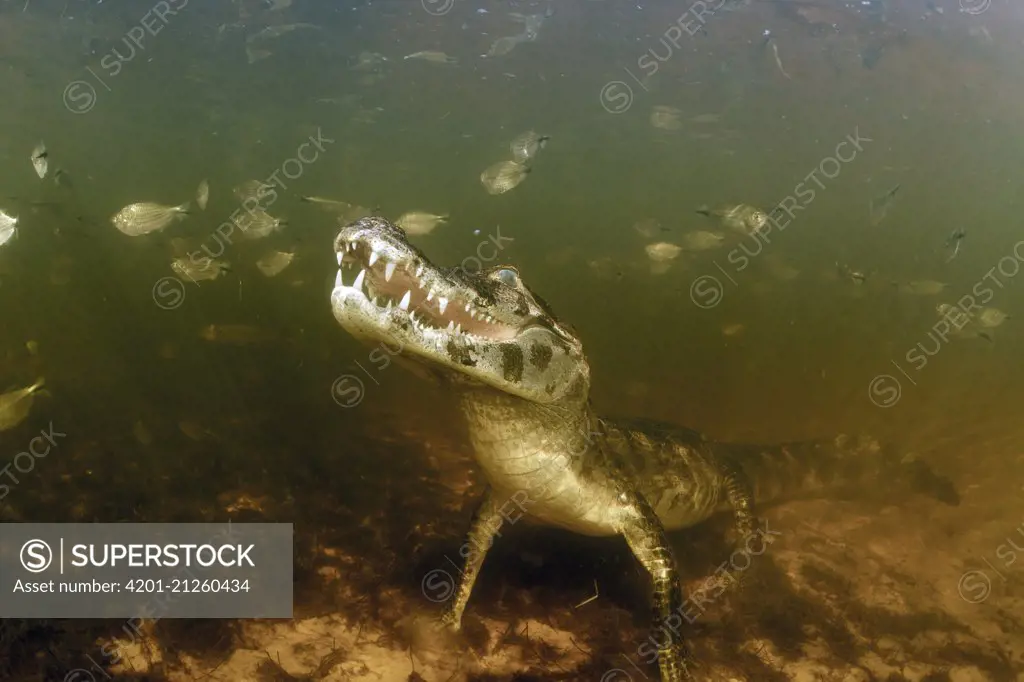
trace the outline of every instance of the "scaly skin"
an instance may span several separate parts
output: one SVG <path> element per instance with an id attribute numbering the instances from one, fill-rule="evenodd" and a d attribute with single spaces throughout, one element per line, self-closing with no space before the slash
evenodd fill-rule
<path id="1" fill-rule="evenodd" d="M 722 509 L 732 509 L 741 544 L 759 533 L 753 501 L 770 502 L 871 481 L 918 489 L 954 505 L 958 500 L 951 486 L 920 462 L 899 462 L 868 439 L 840 438 L 764 447 L 713 443 L 693 431 L 651 422 L 621 422 L 597 418 L 589 404 L 590 370 L 580 342 L 525 285 L 514 268 L 502 266 L 474 274 L 435 267 L 395 226 L 381 218 L 370 216 L 345 226 L 334 241 L 340 269 L 331 301 L 335 317 L 346 330 L 367 342 L 385 342 L 457 392 L 475 457 L 490 484 L 470 527 L 466 566 L 443 621 L 457 630 L 485 556 L 512 504 L 534 520 L 589 536 L 621 535 L 652 580 L 654 625 L 676 631 L 683 602 L 676 564 L 665 537 L 665 531 L 694 526 Z M 692 679 L 690 653 L 680 638 L 665 637 L 658 641 L 657 659 L 663 682 Z"/>

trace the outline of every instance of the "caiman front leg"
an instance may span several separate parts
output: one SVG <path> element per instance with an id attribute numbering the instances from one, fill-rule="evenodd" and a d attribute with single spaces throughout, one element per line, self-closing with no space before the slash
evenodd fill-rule
<path id="1" fill-rule="evenodd" d="M 682 621 L 682 595 L 676 563 L 667 542 L 662 524 L 642 495 L 634 492 L 623 492 L 620 496 L 620 502 L 624 505 L 625 521 L 620 531 L 637 560 L 651 576 L 653 587 L 654 630 L 652 640 L 657 648 L 657 658 L 662 682 L 681 682 L 692 679 L 688 665 L 693 661 L 678 629 Z"/>
<path id="2" fill-rule="evenodd" d="M 481 503 L 475 513 L 470 528 L 467 539 L 460 551 L 465 560 L 464 569 L 457 580 L 453 599 L 442 617 L 442 623 L 457 632 L 461 627 L 461 619 L 471 594 L 473 587 L 488 551 L 501 526 L 503 518 L 500 507 L 495 501 L 493 492 L 488 488 Z"/>

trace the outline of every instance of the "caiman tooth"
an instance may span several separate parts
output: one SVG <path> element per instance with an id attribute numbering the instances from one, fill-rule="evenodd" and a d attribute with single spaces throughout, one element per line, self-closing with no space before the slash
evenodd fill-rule
<path id="1" fill-rule="evenodd" d="M 368 265 L 372 267 L 379 258 L 379 254 L 375 251 L 371 251 L 368 261 Z"/>
<path id="2" fill-rule="evenodd" d="M 454 321 L 449 321 L 447 328 L 447 331 L 452 332 L 450 331 L 454 331 L 455 327 L 455 325 Z"/>
<path id="3" fill-rule="evenodd" d="M 344 258 L 344 254 L 340 251 L 336 253 L 338 266 L 341 267 L 343 264 Z"/>
<path id="4" fill-rule="evenodd" d="M 355 280 L 353 288 L 360 292 L 365 279 L 365 269 L 361 269 Z"/>
<path id="5" fill-rule="evenodd" d="M 344 286 L 342 275 L 342 272 L 339 270 L 336 275 L 335 288 L 340 288 Z"/>
<path id="6" fill-rule="evenodd" d="M 418 280 L 422 275 L 424 270 L 424 266 L 422 264 L 418 264 L 415 272 L 415 276 Z"/>
<path id="7" fill-rule="evenodd" d="M 396 268 L 396 264 L 394 262 L 390 262 L 386 264 L 385 271 L 385 281 L 389 282 L 394 274 Z"/>
<path id="8" fill-rule="evenodd" d="M 465 306 L 465 312 L 470 312 L 472 307 L 470 303 L 467 303 Z"/>
<path id="9" fill-rule="evenodd" d="M 448 304 L 448 299 L 444 297 L 438 297 L 438 305 L 440 313 L 444 314 L 445 311 Z M 429 296 L 428 299 L 429 301 Z"/>
<path id="10" fill-rule="evenodd" d="M 427 298 L 426 299 L 428 302 L 432 300 L 435 295 L 434 289 L 430 289 L 427 294 Z"/>
<path id="11" fill-rule="evenodd" d="M 408 290 L 402 298 L 398 306 L 403 310 L 408 311 L 409 305 L 411 301 L 411 290 Z"/>
<path id="12" fill-rule="evenodd" d="M 456 324 L 454 331 L 456 332 L 454 333 L 461 334 L 462 332 L 461 323 L 457 325 Z"/>

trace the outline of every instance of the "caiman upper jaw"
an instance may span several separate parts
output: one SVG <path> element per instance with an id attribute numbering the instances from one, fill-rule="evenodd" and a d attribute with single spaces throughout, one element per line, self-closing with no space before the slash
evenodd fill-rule
<path id="1" fill-rule="evenodd" d="M 356 305 L 390 325 L 406 321 L 418 332 L 426 334 L 443 332 L 446 338 L 501 341 L 514 339 L 519 331 L 518 326 L 501 323 L 491 315 L 477 309 L 474 292 L 431 266 L 425 257 L 405 241 L 403 234 L 391 234 L 396 228 L 381 219 L 366 218 L 342 230 L 334 243 L 339 267 L 333 297 Z"/>
<path id="2" fill-rule="evenodd" d="M 438 269 L 410 242 L 402 230 L 380 217 L 366 217 L 343 227 L 334 242 L 339 269 L 331 299 L 334 316 L 349 333 L 365 341 L 380 344 L 385 352 L 424 362 L 454 382 L 488 386 L 520 398 L 544 404 L 586 401 L 589 390 L 589 368 L 578 338 L 556 320 L 548 307 L 524 285 L 517 271 L 510 266 L 499 266 L 479 272 Z"/>

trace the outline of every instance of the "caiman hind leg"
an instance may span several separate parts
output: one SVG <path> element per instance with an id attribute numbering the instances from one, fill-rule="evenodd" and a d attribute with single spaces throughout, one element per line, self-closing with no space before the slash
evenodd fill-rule
<path id="1" fill-rule="evenodd" d="M 620 530 L 635 557 L 651 576 L 653 587 L 654 628 L 652 634 L 652 640 L 657 648 L 657 658 L 662 682 L 681 682 L 692 679 L 689 669 L 692 659 L 678 629 L 682 622 L 682 595 L 676 563 L 667 542 L 663 526 L 651 507 L 640 494 L 623 492 L 619 498 L 624 507 L 626 521 Z"/>
<path id="2" fill-rule="evenodd" d="M 503 518 L 500 507 L 496 502 L 492 491 L 488 489 L 472 520 L 466 543 L 459 549 L 465 560 L 463 572 L 457 579 L 453 598 L 442 617 L 442 623 L 455 631 L 460 630 L 462 616 L 487 553 L 501 526 Z"/>
<path id="3" fill-rule="evenodd" d="M 734 546 L 734 551 L 728 562 L 732 568 L 734 558 L 737 554 L 752 553 L 751 543 L 755 537 L 762 535 L 758 520 L 755 514 L 754 495 L 751 483 L 746 475 L 740 467 L 724 456 L 718 456 L 718 466 L 723 478 L 722 485 L 732 512 L 737 536 Z M 713 582 L 717 579 L 720 584 L 716 586 L 716 595 L 729 588 L 739 588 L 747 577 L 745 571 L 738 574 L 723 569 L 710 578 L 708 582 Z"/>

